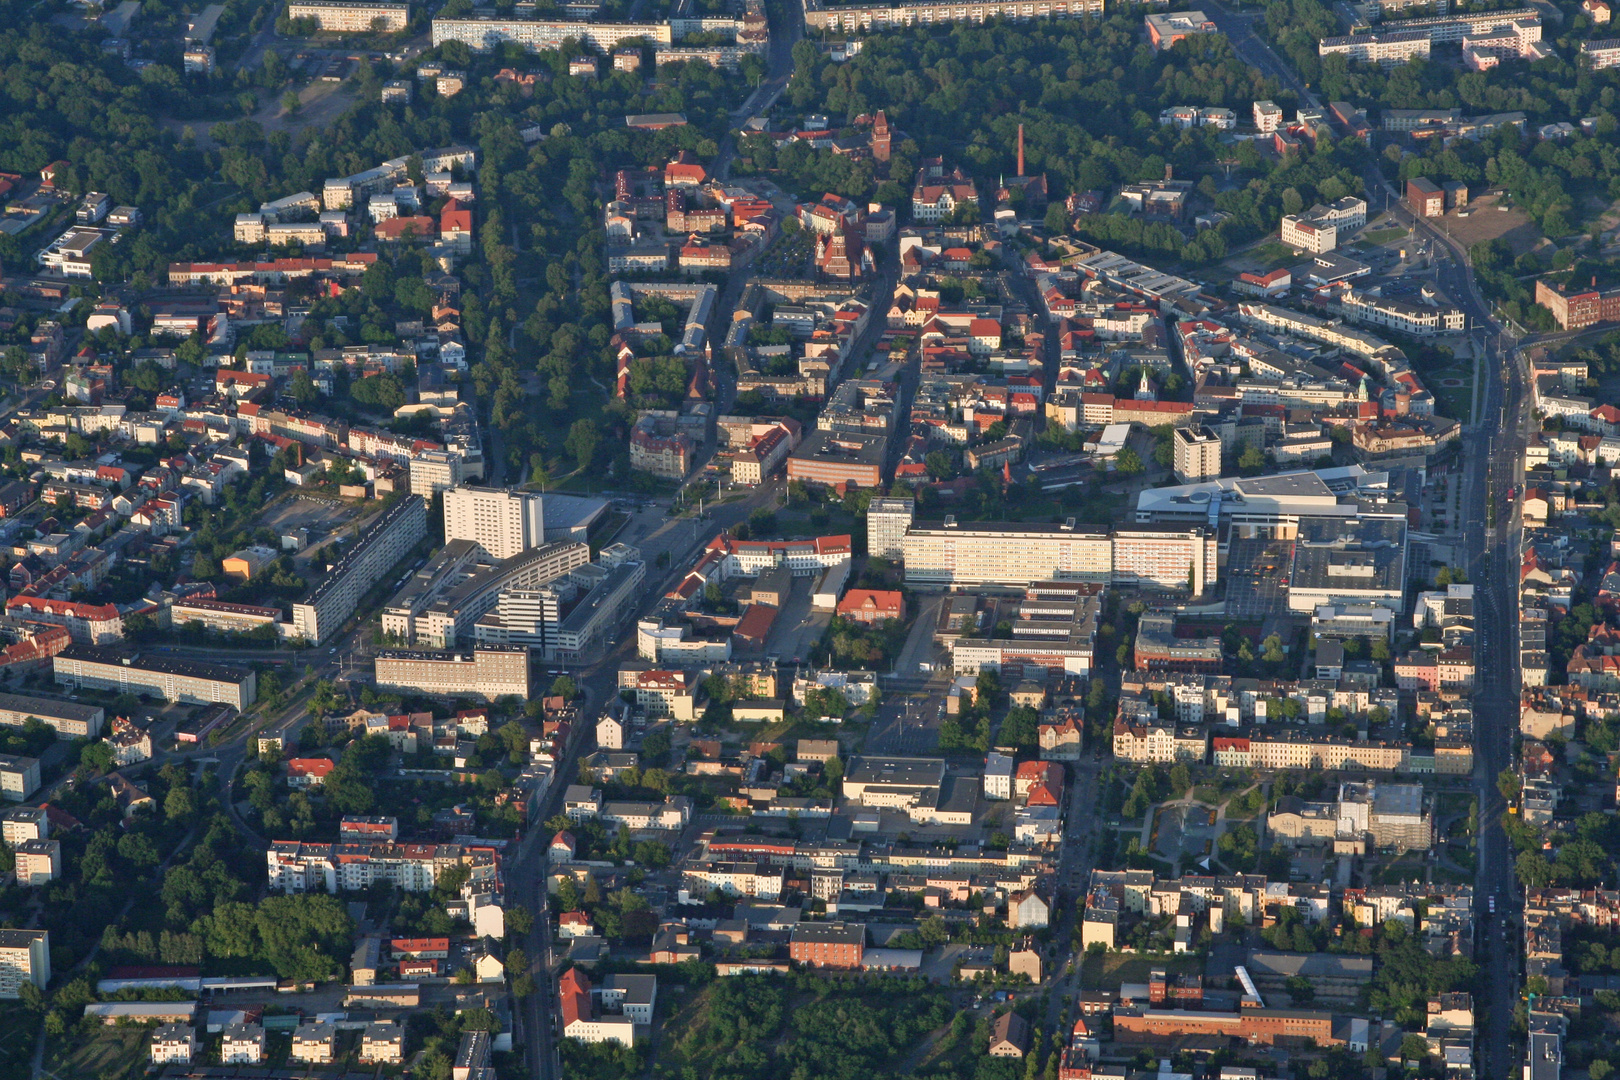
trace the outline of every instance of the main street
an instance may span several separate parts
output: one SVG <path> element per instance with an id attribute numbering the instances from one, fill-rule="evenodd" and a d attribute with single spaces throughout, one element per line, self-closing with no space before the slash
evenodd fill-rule
<path id="1" fill-rule="evenodd" d="M 1370 215 L 1381 210 L 1434 245 L 1437 286 L 1467 315 L 1469 328 L 1484 337 L 1477 362 L 1474 415 L 1456 418 L 1465 424 L 1461 447 L 1463 478 L 1461 534 L 1464 538 L 1470 580 L 1476 583 L 1476 667 L 1479 673 L 1474 701 L 1475 787 L 1479 805 L 1478 861 L 1476 875 L 1476 950 L 1478 963 L 1491 975 L 1483 981 L 1477 1066 L 1481 1076 L 1499 1080 L 1517 1071 L 1510 1034 L 1521 969 L 1516 929 L 1522 921 L 1515 887 L 1513 857 L 1500 824 L 1506 805 L 1494 781 L 1499 772 L 1513 764 L 1513 742 L 1518 729 L 1517 576 L 1521 538 L 1517 508 L 1524 448 L 1532 426 L 1526 395 L 1527 374 L 1518 343 L 1503 333 L 1469 268 L 1467 252 L 1432 221 L 1413 214 L 1384 176 L 1377 159 L 1369 156 L 1363 172 Z M 1205 5 L 1242 59 L 1298 94 L 1302 103 L 1320 109 L 1322 102 L 1282 57 L 1253 32 L 1262 15 L 1228 12 L 1218 4 Z"/>

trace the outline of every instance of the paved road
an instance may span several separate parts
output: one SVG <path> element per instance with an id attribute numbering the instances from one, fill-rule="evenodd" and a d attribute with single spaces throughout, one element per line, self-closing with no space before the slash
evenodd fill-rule
<path id="1" fill-rule="evenodd" d="M 1437 285 L 1467 314 L 1470 328 L 1483 333 L 1483 347 L 1477 366 L 1475 409 L 1464 435 L 1459 529 L 1464 539 L 1471 579 L 1476 583 L 1476 660 L 1480 675 L 1475 698 L 1475 786 L 1480 805 L 1480 835 L 1476 884 L 1478 961 L 1491 975 L 1479 1003 L 1479 1073 L 1494 1080 L 1512 1075 L 1518 1066 L 1509 1031 L 1521 971 L 1517 932 L 1502 933 L 1502 927 L 1517 928 L 1522 922 L 1508 843 L 1500 825 L 1505 806 L 1493 780 L 1511 761 L 1518 719 L 1517 576 L 1521 538 L 1516 508 L 1507 491 L 1522 486 L 1523 449 L 1532 423 L 1526 399 L 1526 372 L 1518 341 L 1503 333 L 1468 266 L 1466 251 L 1430 221 L 1413 215 L 1384 177 L 1374 157 L 1363 168 L 1370 213 L 1384 211 L 1432 242 Z M 1323 104 L 1288 65 L 1252 32 L 1259 15 L 1230 13 L 1216 2 L 1205 6 L 1244 60 L 1295 91 L 1305 103 L 1318 108 Z M 1488 917 L 1488 903 L 1494 896 L 1498 910 L 1495 921 Z M 1539 340 L 1551 344 L 1574 336 L 1546 335 Z"/>

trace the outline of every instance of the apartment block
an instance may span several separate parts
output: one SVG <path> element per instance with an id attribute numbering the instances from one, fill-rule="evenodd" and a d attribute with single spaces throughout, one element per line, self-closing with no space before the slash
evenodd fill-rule
<path id="1" fill-rule="evenodd" d="M 1594 70 L 1599 70 L 1620 65 L 1620 39 L 1584 40 L 1580 46 L 1580 56 Z"/>
<path id="2" fill-rule="evenodd" d="M 271 843 L 267 855 L 267 880 L 270 891 L 291 893 L 323 889 L 328 892 L 365 890 L 377 881 L 386 881 L 405 893 L 431 890 L 440 875 L 453 867 L 465 865 L 471 869 L 471 881 L 495 883 L 496 868 L 493 849 L 438 844 L 329 844 L 276 841 Z"/>
<path id="3" fill-rule="evenodd" d="M 1353 35 L 1323 38 L 1319 43 L 1319 56 L 1339 54 L 1358 62 L 1376 63 L 1388 67 L 1397 66 L 1419 58 L 1426 59 L 1430 56 L 1432 39 L 1426 30 L 1393 30 Z"/>
<path id="4" fill-rule="evenodd" d="M 153 1031 L 149 1048 L 151 1062 L 155 1065 L 167 1064 L 190 1065 L 198 1046 L 194 1027 L 188 1023 L 167 1023 L 159 1026 Z"/>
<path id="5" fill-rule="evenodd" d="M 256 701 L 256 674 L 250 669 L 185 660 L 125 654 L 112 649 L 81 645 L 69 645 L 53 658 L 54 680 L 58 685 L 154 697 L 176 702 L 229 705 L 239 711 L 244 710 Z"/>
<path id="6" fill-rule="evenodd" d="M 201 599 L 188 599 L 175 602 L 170 609 L 171 626 L 180 627 L 192 625 L 220 633 L 240 633 L 259 629 L 266 626 L 275 627 L 280 626 L 281 610 L 276 608 Z"/>
<path id="7" fill-rule="evenodd" d="M 105 711 L 101 706 L 84 704 L 62 700 L 0 693 L 0 726 L 24 726 L 30 718 L 36 719 L 53 728 L 61 739 L 93 739 L 99 736 L 105 719 Z"/>
<path id="8" fill-rule="evenodd" d="M 347 2 L 343 0 L 321 0 L 315 3 L 304 0 L 292 0 L 287 7 L 288 19 L 315 19 L 319 30 L 349 33 L 383 32 L 394 33 L 406 30 L 409 20 L 409 3 L 369 2 Z"/>
<path id="9" fill-rule="evenodd" d="M 17 883 L 25 887 L 37 887 L 55 880 L 61 875 L 62 859 L 60 841 L 53 839 L 29 839 L 14 846 L 15 872 Z"/>
<path id="10" fill-rule="evenodd" d="M 0 813 L 0 838 L 7 846 L 14 847 L 31 840 L 44 839 L 50 835 L 50 826 L 48 812 L 44 807 L 21 806 L 7 809 Z"/>
<path id="11" fill-rule="evenodd" d="M 1026 21 L 1037 18 L 1072 19 L 1102 16 L 1104 9 L 1103 0 L 986 0 L 968 5 L 898 0 L 890 3 L 828 6 L 818 3 L 806 4 L 805 23 L 808 28 L 852 33 L 900 27 L 927 26 L 958 21 L 981 23 L 993 20 Z"/>
<path id="12" fill-rule="evenodd" d="M 223 1029 L 220 1053 L 221 1064 L 259 1064 L 263 1062 L 266 1040 L 265 1030 L 259 1023 L 228 1023 Z"/>
<path id="13" fill-rule="evenodd" d="M 338 631 L 354 612 L 361 598 L 427 536 L 426 504 L 420 496 L 412 494 L 399 499 L 365 529 L 306 599 L 292 606 L 292 623 L 296 634 L 312 645 L 318 645 Z"/>
<path id="14" fill-rule="evenodd" d="M 20 986 L 25 982 L 30 982 L 42 991 L 47 987 L 51 977 L 49 934 L 48 930 L 0 929 L 0 999 L 16 999 L 20 997 Z"/>
<path id="15" fill-rule="evenodd" d="M 1172 431 L 1173 452 L 1173 468 L 1176 475 L 1184 484 L 1218 477 L 1221 472 L 1222 443 L 1218 435 L 1206 427 L 1176 428 Z"/>
<path id="16" fill-rule="evenodd" d="M 375 681 L 378 688 L 402 690 L 438 697 L 481 697 L 491 701 L 509 695 L 527 701 L 531 691 L 528 649 L 515 646 L 481 645 L 469 650 L 440 652 L 391 650 L 378 653 L 375 660 Z"/>

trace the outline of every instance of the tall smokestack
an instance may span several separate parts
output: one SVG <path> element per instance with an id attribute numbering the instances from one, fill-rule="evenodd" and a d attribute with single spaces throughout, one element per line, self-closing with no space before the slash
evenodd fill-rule
<path id="1" fill-rule="evenodd" d="M 1022 177 L 1025 175 L 1024 141 L 1024 127 L 1021 122 L 1018 127 L 1017 140 L 1017 176 Z"/>

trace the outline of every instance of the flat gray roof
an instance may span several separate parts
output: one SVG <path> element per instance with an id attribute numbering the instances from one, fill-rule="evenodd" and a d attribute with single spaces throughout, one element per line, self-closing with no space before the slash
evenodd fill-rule
<path id="1" fill-rule="evenodd" d="M 931 758 L 856 756 L 852 760 L 845 777 L 852 783 L 912 786 L 939 786 L 945 777 L 944 759 Z"/>

